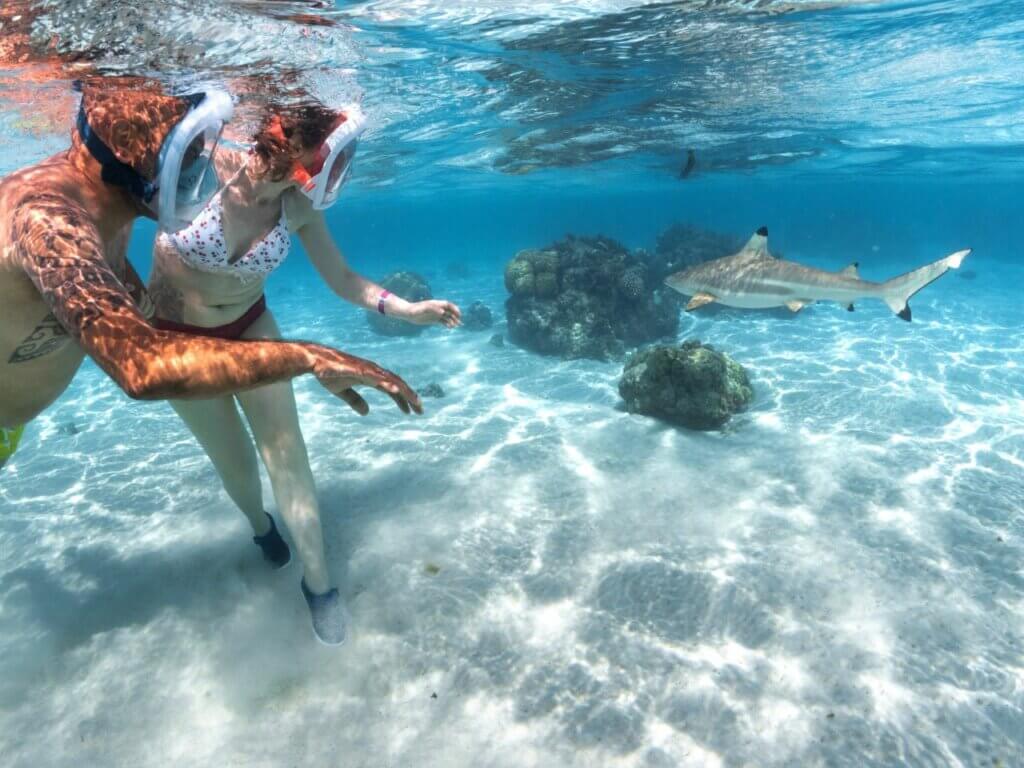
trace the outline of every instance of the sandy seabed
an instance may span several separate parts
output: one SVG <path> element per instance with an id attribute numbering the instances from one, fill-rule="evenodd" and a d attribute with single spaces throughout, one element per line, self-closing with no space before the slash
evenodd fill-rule
<path id="1" fill-rule="evenodd" d="M 63 398 L 32 426 L 18 455 L 0 477 L 0 761 L 4 766 L 334 766 L 359 767 L 1024 765 L 1024 379 L 1020 267 L 1000 264 L 967 281 L 948 275 L 914 299 L 915 322 L 903 324 L 879 304 L 865 303 L 855 314 L 821 305 L 799 314 L 722 312 L 684 317 L 680 337 L 709 341 L 748 367 L 757 393 L 753 407 L 720 433 L 688 433 L 618 409 L 618 364 L 548 359 L 488 343 L 491 333 L 429 331 L 416 340 L 374 338 L 357 312 L 332 304 L 324 289 L 310 285 L 271 292 L 272 307 L 289 336 L 328 341 L 393 367 L 417 387 L 437 380 L 448 394 L 411 419 L 371 394 L 372 415 L 360 420 L 308 379 L 296 384 L 302 420 L 314 467 L 332 568 L 352 612 L 352 637 L 341 650 L 316 643 L 298 587 L 300 567 L 269 571 L 205 457 L 166 404 L 132 403 L 89 363 Z M 451 282 L 451 298 L 485 299 L 501 317 L 500 274 Z"/>

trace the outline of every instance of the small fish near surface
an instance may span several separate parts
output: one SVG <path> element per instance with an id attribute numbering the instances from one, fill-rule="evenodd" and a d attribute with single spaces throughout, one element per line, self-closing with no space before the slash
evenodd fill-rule
<path id="1" fill-rule="evenodd" d="M 685 163 L 680 169 L 679 178 L 684 179 L 688 178 L 694 170 L 696 166 L 696 155 L 694 149 L 687 149 L 687 157 Z"/>
<path id="2" fill-rule="evenodd" d="M 861 280 L 857 262 L 836 273 L 774 258 L 768 251 L 767 227 L 761 227 L 738 253 L 694 266 L 667 277 L 665 283 L 679 293 L 692 297 L 684 309 L 691 311 L 715 302 L 728 306 L 742 308 L 767 308 L 785 306 L 795 313 L 815 301 L 834 301 L 853 311 L 855 301 L 867 298 L 882 300 L 901 319 L 911 321 L 911 312 L 908 302 L 912 296 L 951 269 L 958 268 L 971 249 L 961 250 L 928 265 L 881 283 Z"/>

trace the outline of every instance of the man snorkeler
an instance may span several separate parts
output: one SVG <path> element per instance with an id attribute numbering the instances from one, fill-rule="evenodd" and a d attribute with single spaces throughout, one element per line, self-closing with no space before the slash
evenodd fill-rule
<path id="1" fill-rule="evenodd" d="M 231 99 L 219 90 L 178 99 L 150 90 L 85 87 L 70 149 L 0 180 L 0 467 L 14 454 L 26 425 L 64 392 L 87 354 L 133 399 L 201 398 L 237 392 L 308 373 L 362 415 L 369 407 L 353 386 L 370 386 L 388 394 L 403 412 L 423 412 L 417 395 L 400 378 L 368 361 L 313 343 L 281 341 L 232 341 L 153 329 L 141 309 L 142 283 L 125 257 L 132 221 L 141 216 L 157 219 L 170 230 L 186 222 L 208 202 L 219 186 L 212 162 L 220 131 L 231 114 Z"/>

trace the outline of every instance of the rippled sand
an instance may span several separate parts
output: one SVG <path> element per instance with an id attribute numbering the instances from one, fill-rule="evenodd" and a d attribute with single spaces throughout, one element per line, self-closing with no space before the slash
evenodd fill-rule
<path id="1" fill-rule="evenodd" d="M 682 337 L 698 336 L 748 365 L 756 390 L 755 406 L 721 433 L 685 432 L 617 410 L 618 365 L 545 359 L 487 343 L 491 333 L 429 331 L 417 341 L 376 339 L 356 312 L 332 304 L 323 288 L 272 290 L 271 303 L 289 335 L 329 340 L 396 368 L 418 387 L 437 380 L 448 392 L 421 419 L 408 419 L 376 396 L 362 421 L 305 379 L 298 384 L 300 409 L 318 484 L 330 557 L 355 621 L 350 644 L 337 651 L 315 643 L 298 587 L 299 567 L 268 571 L 207 461 L 166 405 L 130 403 L 90 364 L 62 400 L 34 425 L 0 480 L 0 722 L 4 766 L 209 766 L 460 766 L 1019 765 L 1024 747 L 1024 527 L 1024 415 L 1019 266 L 1004 265 L 969 282 L 951 274 L 914 299 L 915 323 L 901 323 L 880 304 L 865 303 L 854 314 L 821 305 L 799 314 L 722 312 L 684 317 Z M 452 298 L 501 305 L 500 276 L 450 283 Z"/>

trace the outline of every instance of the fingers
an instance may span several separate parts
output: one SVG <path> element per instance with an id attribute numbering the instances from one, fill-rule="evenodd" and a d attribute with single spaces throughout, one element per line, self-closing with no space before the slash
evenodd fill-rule
<path id="1" fill-rule="evenodd" d="M 372 370 L 366 372 L 366 383 L 389 395 L 403 412 L 407 414 L 414 410 L 417 414 L 423 414 L 422 405 L 418 396 L 406 382 L 395 374 L 382 368 L 374 366 Z"/>
<path id="2" fill-rule="evenodd" d="M 399 394 L 394 393 L 387 390 L 383 390 L 387 394 L 388 394 L 404 414 L 409 414 L 411 411 L 410 403 L 403 397 Z"/>
<path id="3" fill-rule="evenodd" d="M 395 377 L 398 383 L 394 381 L 382 382 L 377 388 L 390 396 L 404 413 L 408 414 L 411 412 L 421 415 L 423 412 L 422 404 L 417 394 L 400 379 Z"/>
<path id="4" fill-rule="evenodd" d="M 359 383 L 371 386 L 389 396 L 404 414 L 416 413 L 421 415 L 423 412 L 422 405 L 417 395 L 407 386 L 400 386 L 391 380 L 368 377 Z M 351 408 L 361 415 L 366 415 L 369 411 L 369 404 L 352 387 L 334 391 L 336 395 L 346 402 Z"/>
<path id="5" fill-rule="evenodd" d="M 417 415 L 423 415 L 424 411 L 420 398 L 414 392 L 414 399 L 409 402 L 410 406 Z"/>
<path id="6" fill-rule="evenodd" d="M 457 305 L 448 301 L 440 302 L 441 315 L 440 320 L 443 325 L 448 328 L 455 328 L 461 324 L 461 312 Z"/>
<path id="7" fill-rule="evenodd" d="M 337 393 L 339 397 L 345 401 L 352 409 L 361 415 L 365 416 L 369 411 L 369 407 L 365 400 L 354 390 L 350 388 L 341 391 Z"/>
<path id="8" fill-rule="evenodd" d="M 319 370 L 316 375 L 325 386 L 344 400 L 357 412 L 364 414 L 370 410 L 364 399 L 352 389 L 353 385 L 371 386 L 389 395 L 403 412 L 407 414 L 414 410 L 418 415 L 423 413 L 422 405 L 418 396 L 406 382 L 395 374 L 384 369 L 372 362 L 332 350 L 334 358 L 333 362 L 334 376 L 327 371 Z"/>
<path id="9" fill-rule="evenodd" d="M 423 411 L 421 402 L 416 394 L 398 378 L 394 377 L 395 381 L 391 381 L 391 376 L 379 377 L 368 376 L 358 383 L 371 386 L 389 396 L 406 415 L 414 412 L 421 415 Z M 332 389 L 336 395 L 346 402 L 351 408 L 361 415 L 366 415 L 369 411 L 369 405 L 352 387 L 346 387 L 342 389 Z"/>

